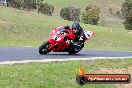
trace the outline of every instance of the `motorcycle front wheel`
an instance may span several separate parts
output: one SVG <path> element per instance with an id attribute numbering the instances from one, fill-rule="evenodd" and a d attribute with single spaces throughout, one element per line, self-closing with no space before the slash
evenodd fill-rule
<path id="1" fill-rule="evenodd" d="M 43 43 L 39 48 L 39 53 L 42 54 L 46 54 L 50 52 L 48 49 L 49 46 L 51 45 L 50 42 L 47 41 Z"/>

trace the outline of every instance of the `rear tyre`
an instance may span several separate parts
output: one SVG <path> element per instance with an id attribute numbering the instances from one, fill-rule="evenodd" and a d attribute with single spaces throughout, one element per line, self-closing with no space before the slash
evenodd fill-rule
<path id="1" fill-rule="evenodd" d="M 50 47 L 50 42 L 47 41 L 43 43 L 39 48 L 39 53 L 42 54 L 46 54 L 50 52 L 48 49 L 49 45 Z"/>
<path id="2" fill-rule="evenodd" d="M 81 50 L 78 50 L 74 47 L 73 47 L 67 52 L 71 55 L 73 55 L 79 52 Z"/>
<path id="3" fill-rule="evenodd" d="M 78 52 L 67 52 L 71 55 L 74 55 Z"/>
<path id="4" fill-rule="evenodd" d="M 79 52 L 78 50 L 78 52 L 73 50 L 67 52 L 71 55 L 73 55 Z"/>
<path id="5" fill-rule="evenodd" d="M 71 44 L 71 49 L 67 52 L 71 55 L 78 53 L 84 46 L 84 44 L 80 47 L 72 45 Z"/>

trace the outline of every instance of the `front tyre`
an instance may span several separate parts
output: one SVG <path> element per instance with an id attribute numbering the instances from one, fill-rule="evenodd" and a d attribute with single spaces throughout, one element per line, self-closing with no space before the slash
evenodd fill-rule
<path id="1" fill-rule="evenodd" d="M 50 52 L 48 49 L 50 45 L 50 42 L 47 41 L 43 43 L 39 48 L 39 53 L 42 54 L 46 54 Z"/>

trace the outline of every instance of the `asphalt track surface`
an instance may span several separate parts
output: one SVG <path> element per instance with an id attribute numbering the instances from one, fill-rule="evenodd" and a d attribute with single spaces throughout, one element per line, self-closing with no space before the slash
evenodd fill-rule
<path id="1" fill-rule="evenodd" d="M 79 54 L 74 55 L 70 55 L 66 52 L 50 52 L 49 54 L 45 55 L 40 55 L 38 52 L 38 48 L 30 47 L 0 47 L 0 62 L 7 61 L 16 61 L 31 60 L 36 60 L 51 59 L 66 59 L 75 58 L 73 59 L 78 58 L 87 58 L 102 57 L 132 57 L 132 52 L 118 51 L 101 50 L 83 50 L 78 53 Z"/>

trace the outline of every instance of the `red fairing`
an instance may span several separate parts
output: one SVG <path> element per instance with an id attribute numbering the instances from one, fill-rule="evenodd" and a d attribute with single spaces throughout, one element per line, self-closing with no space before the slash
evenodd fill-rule
<path id="1" fill-rule="evenodd" d="M 49 49 L 54 51 L 57 52 L 62 52 L 70 47 L 70 40 L 75 40 L 76 38 L 75 34 L 72 33 L 70 29 L 66 29 L 64 34 L 61 34 L 61 30 L 65 29 L 64 28 L 64 26 L 60 26 L 60 27 L 55 28 L 51 31 L 50 35 L 50 39 L 48 40 L 51 44 L 51 47 L 50 45 Z M 69 39 L 66 39 L 67 38 Z"/>

